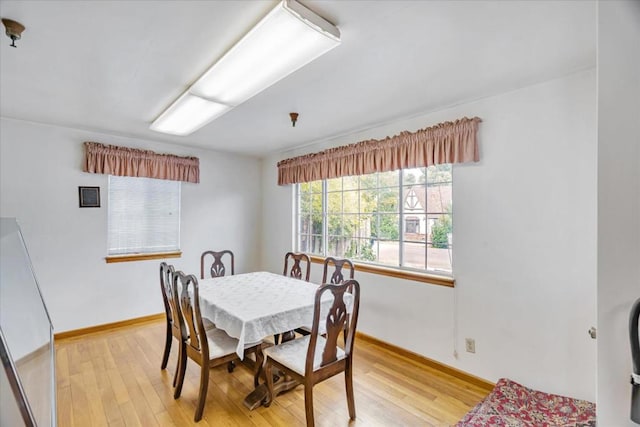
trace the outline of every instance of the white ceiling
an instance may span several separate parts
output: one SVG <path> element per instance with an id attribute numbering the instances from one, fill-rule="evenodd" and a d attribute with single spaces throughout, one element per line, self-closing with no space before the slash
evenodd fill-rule
<path id="1" fill-rule="evenodd" d="M 0 1 L 0 16 L 22 22 L 27 28 L 16 49 L 9 47 L 10 39 L 0 35 L 0 115 L 8 117 L 212 149 L 258 155 L 278 151 L 466 101 L 500 93 L 595 66 L 596 54 L 596 4 L 592 1 L 426 1 L 303 0 L 299 1 L 340 28 L 343 44 L 186 138 L 164 135 L 148 130 L 150 122 L 277 3 L 277 1 Z M 301 113 L 295 128 L 291 126 L 288 113 L 294 111 Z"/>

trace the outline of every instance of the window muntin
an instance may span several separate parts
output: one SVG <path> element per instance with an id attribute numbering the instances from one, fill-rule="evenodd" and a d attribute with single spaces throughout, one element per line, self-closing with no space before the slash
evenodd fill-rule
<path id="1" fill-rule="evenodd" d="M 298 184 L 296 196 L 298 216 L 296 234 L 297 250 L 321 256 L 347 257 L 359 261 L 390 267 L 423 271 L 431 273 L 452 275 L 452 169 L 450 164 L 428 167 L 331 179 Z"/>
<path id="2" fill-rule="evenodd" d="M 163 180 L 147 178 L 114 176 L 109 175 L 108 229 L 108 255 L 137 254 L 142 254 L 179 251 L 180 243 L 180 205 L 181 185 L 180 181 Z"/>

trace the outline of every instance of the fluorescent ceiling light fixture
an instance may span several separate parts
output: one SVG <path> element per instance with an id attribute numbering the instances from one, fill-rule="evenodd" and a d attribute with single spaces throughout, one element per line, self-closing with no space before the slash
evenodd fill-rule
<path id="1" fill-rule="evenodd" d="M 279 4 L 199 79 L 191 88 L 192 93 L 227 104 L 238 105 L 337 46 L 340 42 L 340 34 L 337 28 L 295 1 L 284 1 Z"/>
<path id="2" fill-rule="evenodd" d="M 223 114 L 233 107 L 218 103 L 193 95 L 186 92 L 177 100 L 154 121 L 150 127 L 152 130 L 164 133 L 183 136 L 191 133 Z"/>
<path id="3" fill-rule="evenodd" d="M 185 93 L 197 96 L 200 100 L 208 100 L 231 108 L 240 104 L 332 49 L 340 44 L 340 32 L 335 26 L 294 0 L 283 0 L 237 43 L 199 78 Z M 151 129 L 165 133 L 164 127 L 155 125 L 161 118 L 172 114 L 173 104 L 152 124 Z M 181 128 L 179 133 L 173 128 L 172 134 L 187 135 L 225 112 L 226 110 L 198 126 L 192 126 L 189 132 Z M 186 116 L 183 122 L 187 126 Z"/>

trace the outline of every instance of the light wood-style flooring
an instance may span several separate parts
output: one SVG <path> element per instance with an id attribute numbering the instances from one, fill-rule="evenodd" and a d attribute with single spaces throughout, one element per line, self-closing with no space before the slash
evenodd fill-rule
<path id="1" fill-rule="evenodd" d="M 253 379 L 250 371 L 240 363 L 230 375 L 224 365 L 212 370 L 203 420 L 197 424 L 193 422 L 199 382 L 199 367 L 189 361 L 181 398 L 173 400 L 172 380 L 176 365 L 177 347 L 175 340 L 167 369 L 159 370 L 164 343 L 165 321 L 154 321 L 56 341 L 57 361 L 57 395 L 58 423 L 60 427 L 117 426 L 301 426 L 305 426 L 304 395 L 302 386 L 279 396 L 270 407 L 248 411 L 243 404 L 243 399 L 253 388 Z M 454 377 L 405 357 L 399 356 L 387 348 L 357 338 L 354 365 L 354 381 L 357 421 L 350 422 L 345 398 L 344 375 L 338 375 L 314 387 L 315 420 L 317 426 L 452 426 L 488 393 L 486 389 Z"/>

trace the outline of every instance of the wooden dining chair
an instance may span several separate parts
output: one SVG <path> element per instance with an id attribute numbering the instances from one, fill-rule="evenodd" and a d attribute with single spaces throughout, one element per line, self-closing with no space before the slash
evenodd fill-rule
<path id="1" fill-rule="evenodd" d="M 185 351 L 181 352 L 179 364 L 180 368 L 174 394 L 174 399 L 180 397 L 185 376 L 187 358 L 197 363 L 201 368 L 199 394 L 194 420 L 198 422 L 202 417 L 208 389 L 209 375 L 210 369 L 237 359 L 236 349 L 238 344 L 238 340 L 227 335 L 225 331 L 215 327 L 206 329 L 200 311 L 198 280 L 194 275 L 187 275 L 178 271 L 174 275 L 173 288 L 175 302 L 178 309 L 179 328 L 182 335 L 185 339 Z M 254 353 L 255 357 L 254 386 L 257 386 L 263 359 L 260 343 L 247 344 L 244 350 L 245 354 Z M 181 286 L 181 291 L 178 300 L 178 290 Z"/>
<path id="2" fill-rule="evenodd" d="M 165 346 L 161 364 L 161 370 L 166 369 L 173 341 L 172 337 L 178 341 L 178 360 L 175 373 L 174 374 L 173 385 L 175 388 L 180 369 L 181 353 L 184 352 L 185 338 L 180 330 L 178 313 L 179 308 L 174 297 L 173 282 L 173 278 L 175 274 L 175 270 L 173 266 L 163 262 L 160 265 L 160 282 L 166 318 L 166 333 Z M 215 326 L 208 319 L 204 319 L 204 325 L 205 329 L 210 329 Z M 174 294 L 178 296 L 179 291 Z"/>
<path id="3" fill-rule="evenodd" d="M 322 283 L 340 284 L 346 280 L 344 275 L 343 269 L 348 271 L 348 279 L 354 279 L 355 269 L 354 264 L 349 259 L 345 259 L 330 257 L 326 257 L 323 266 L 323 274 Z M 312 326 L 309 324 L 295 329 L 295 332 L 304 335 L 310 335 Z M 329 267 L 333 265 L 333 271 L 329 277 Z M 346 339 L 346 333 L 345 335 L 345 341 Z"/>
<path id="4" fill-rule="evenodd" d="M 285 256 L 284 265 L 284 270 L 283 275 L 307 281 L 308 283 L 310 276 L 310 266 L 311 262 L 309 257 L 307 254 L 301 253 L 288 252 Z M 288 268 L 289 260 L 292 259 L 292 264 L 291 269 Z"/>
<path id="5" fill-rule="evenodd" d="M 205 264 L 209 272 L 210 278 L 213 278 L 225 276 L 227 270 L 223 261 L 222 260 L 225 255 L 229 258 L 229 262 L 231 269 L 231 275 L 235 275 L 234 254 L 231 250 L 224 250 L 222 251 L 206 251 L 201 254 L 201 268 L 200 275 L 201 279 L 205 279 Z M 235 365 L 235 361 L 230 361 L 228 364 L 228 372 L 233 372 Z M 210 257 L 213 259 L 211 264 L 206 263 L 206 259 Z"/>
<path id="6" fill-rule="evenodd" d="M 234 253 L 230 250 L 225 250 L 221 251 L 206 251 L 202 253 L 201 258 L 201 273 L 200 278 L 205 280 L 205 265 L 207 265 L 211 279 L 212 278 L 224 276 L 227 271 L 225 266 L 222 260 L 224 255 L 228 255 L 228 258 L 230 258 L 231 275 L 235 275 L 234 266 Z M 205 264 L 205 260 L 209 257 L 210 255 L 213 259 L 211 264 Z"/>
<path id="7" fill-rule="evenodd" d="M 355 420 L 356 416 L 353 387 L 353 350 L 359 309 L 360 287 L 356 280 L 349 280 L 341 284 L 325 284 L 319 287 L 315 296 L 312 332 L 307 336 L 264 349 L 265 363 L 265 374 L 267 382 L 268 394 L 265 406 L 269 406 L 274 398 L 273 369 L 275 368 L 289 375 L 304 385 L 305 391 L 305 403 L 306 423 L 308 427 L 314 426 L 313 398 L 313 386 L 344 371 L 348 411 L 351 420 Z M 327 292 L 333 293 L 333 303 L 325 319 L 320 317 L 322 295 Z M 344 350 L 337 345 L 338 337 L 344 329 L 348 332 Z M 346 295 L 352 295 L 352 312 L 347 314 Z M 326 337 L 319 334 L 320 322 L 324 322 L 326 326 Z"/>
<path id="8" fill-rule="evenodd" d="M 177 312 L 173 290 L 173 277 L 175 273 L 174 267 L 164 262 L 160 263 L 160 283 L 166 318 L 166 333 L 165 346 L 161 364 L 161 370 L 165 369 L 167 365 L 174 336 L 178 340 L 178 345 L 182 348 L 184 344 L 179 326 Z M 178 363 L 174 374 L 173 385 L 175 387 L 180 367 L 180 357 L 178 357 Z"/>
<path id="9" fill-rule="evenodd" d="M 309 282 L 310 276 L 310 268 L 311 262 L 309 256 L 303 253 L 289 252 L 285 254 L 283 275 L 286 276 L 302 280 Z M 280 342 L 281 338 L 279 333 L 273 336 L 276 345 Z M 292 337 L 296 334 L 291 331 L 287 333 Z M 291 260 L 292 264 L 290 269 L 288 268 L 289 264 L 289 260 Z"/>

